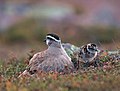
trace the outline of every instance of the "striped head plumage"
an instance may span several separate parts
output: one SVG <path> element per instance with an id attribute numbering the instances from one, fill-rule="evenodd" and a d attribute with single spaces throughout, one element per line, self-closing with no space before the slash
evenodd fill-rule
<path id="1" fill-rule="evenodd" d="M 100 51 L 97 46 L 97 45 L 93 43 L 88 43 L 90 44 L 83 45 L 80 49 L 78 56 L 79 54 L 79 56 L 83 61 L 85 63 L 94 61 L 94 60 L 97 56 Z"/>
<path id="2" fill-rule="evenodd" d="M 46 37 L 45 41 L 48 46 L 50 46 L 61 45 L 61 40 L 57 34 L 47 34 Z"/>

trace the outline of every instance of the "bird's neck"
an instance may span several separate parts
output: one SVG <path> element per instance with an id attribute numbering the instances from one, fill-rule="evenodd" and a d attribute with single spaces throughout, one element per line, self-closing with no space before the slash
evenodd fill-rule
<path id="1" fill-rule="evenodd" d="M 58 46 L 48 46 L 48 50 L 53 51 L 51 52 L 57 53 L 61 51 L 62 50 L 63 50 L 62 46 L 60 45 L 56 45 Z"/>
<path id="2" fill-rule="evenodd" d="M 68 55 L 64 49 L 62 45 L 59 47 L 49 46 L 48 49 L 51 53 L 49 54 L 58 55 L 64 55 L 69 59 L 67 60 L 71 60 L 71 59 Z"/>

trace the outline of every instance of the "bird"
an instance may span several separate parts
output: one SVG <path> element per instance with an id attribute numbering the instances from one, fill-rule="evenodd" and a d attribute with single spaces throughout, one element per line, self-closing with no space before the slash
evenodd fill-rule
<path id="1" fill-rule="evenodd" d="M 76 46 L 70 43 L 62 43 L 63 48 L 64 48 L 68 55 L 72 58 L 75 54 L 76 53 L 79 51 L 79 47 Z"/>
<path id="2" fill-rule="evenodd" d="M 88 44 L 81 46 L 79 50 L 78 55 L 79 62 L 83 63 L 85 67 L 89 67 L 91 63 L 92 64 L 94 65 L 92 66 L 97 66 L 96 62 L 97 60 L 96 59 L 98 55 L 100 52 L 100 50 L 99 50 L 97 45 L 94 43 L 88 43 Z"/>
<path id="3" fill-rule="evenodd" d="M 24 70 L 23 75 L 27 73 L 27 74 L 29 73 L 31 75 L 36 73 L 40 71 L 47 72 L 55 72 L 62 73 L 60 72 L 65 73 L 69 73 L 73 72 L 74 68 L 74 66 L 71 60 L 71 59 L 66 52 L 63 47 L 61 43 L 61 39 L 60 38 L 57 34 L 52 33 L 48 33 L 50 34 L 47 34 L 45 40 L 44 40 L 46 44 L 49 47 L 46 50 L 39 52 L 35 54 L 34 55 L 30 60 L 28 66 L 27 65 L 25 72 Z"/>
<path id="4" fill-rule="evenodd" d="M 73 62 L 75 70 L 77 71 L 79 67 L 78 55 L 79 51 L 79 47 L 76 46 L 70 43 L 62 43 L 62 45 L 65 50 L 69 56 L 70 58 L 71 56 L 71 61 Z"/>

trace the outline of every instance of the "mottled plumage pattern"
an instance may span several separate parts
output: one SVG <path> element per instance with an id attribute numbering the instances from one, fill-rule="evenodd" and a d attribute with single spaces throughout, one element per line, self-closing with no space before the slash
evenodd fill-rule
<path id="1" fill-rule="evenodd" d="M 64 49 L 58 48 L 48 48 L 46 51 L 42 52 L 40 52 L 34 55 L 32 59 L 31 59 L 27 68 L 28 70 L 31 74 L 35 72 L 40 71 L 51 72 L 49 71 L 58 72 L 62 72 L 66 73 L 67 71 L 67 73 L 72 72 L 74 67 L 73 64 L 67 55 L 63 52 L 66 52 L 62 50 Z"/>
<path id="2" fill-rule="evenodd" d="M 28 73 L 29 71 L 31 75 L 32 74 L 36 72 L 38 68 L 37 68 L 39 64 L 43 62 L 45 59 L 44 55 L 45 56 L 46 55 L 46 51 L 41 52 L 37 53 L 31 58 L 31 60 L 29 61 L 29 65 L 27 67 Z"/>
<path id="3" fill-rule="evenodd" d="M 80 49 L 79 53 L 79 57 L 81 62 L 86 63 L 94 62 L 96 57 L 97 57 L 98 53 L 97 50 L 98 52 L 97 46 L 94 44 L 89 44 L 82 46 Z"/>
<path id="4" fill-rule="evenodd" d="M 79 47 L 76 46 L 69 43 L 62 43 L 62 45 L 65 50 L 69 56 L 70 58 L 71 56 L 71 58 L 75 56 L 75 54 L 79 52 Z"/>
<path id="5" fill-rule="evenodd" d="M 74 66 L 72 62 L 70 57 L 68 55 L 64 49 L 61 43 L 61 41 L 59 37 L 55 34 L 47 34 L 45 41 L 48 46 L 48 49 L 44 51 L 36 53 L 31 59 L 30 58 L 29 64 L 26 69 L 23 73 L 24 74 L 29 74 L 31 75 L 36 73 L 39 72 L 43 71 L 44 72 L 50 72 L 69 73 L 74 71 Z"/>

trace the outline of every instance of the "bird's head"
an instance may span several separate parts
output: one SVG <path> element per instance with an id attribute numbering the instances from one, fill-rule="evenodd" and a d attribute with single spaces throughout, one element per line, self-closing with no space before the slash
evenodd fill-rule
<path id="1" fill-rule="evenodd" d="M 45 40 L 44 40 L 48 46 L 55 46 L 53 47 L 60 45 L 61 45 L 61 40 L 57 34 L 54 34 L 50 33 L 52 34 L 47 34 Z"/>
<path id="2" fill-rule="evenodd" d="M 99 54 L 100 50 L 99 51 L 98 46 L 94 43 L 91 43 L 87 44 L 87 50 L 92 53 L 98 52 Z"/>

